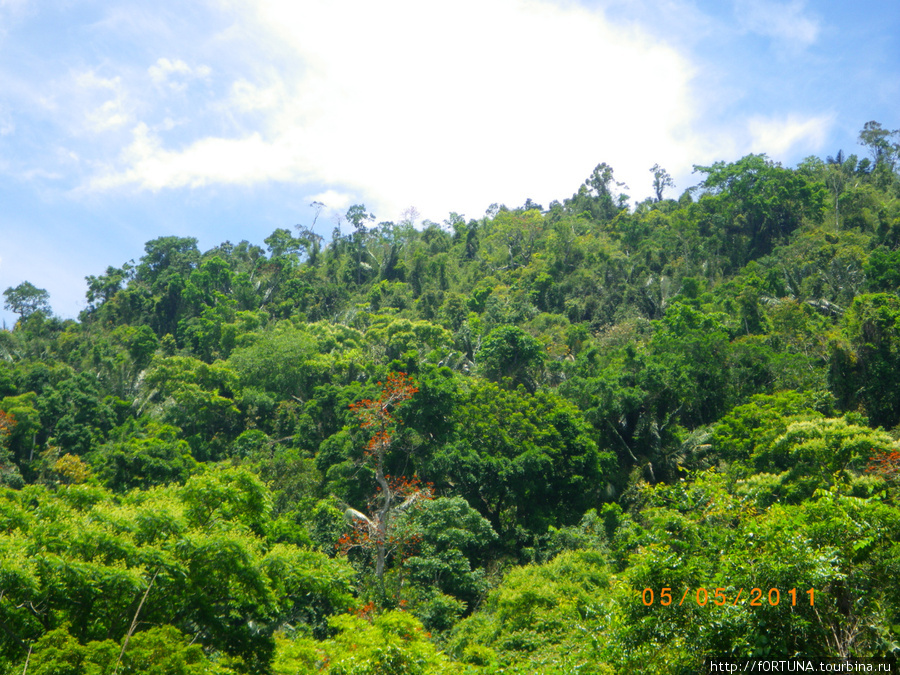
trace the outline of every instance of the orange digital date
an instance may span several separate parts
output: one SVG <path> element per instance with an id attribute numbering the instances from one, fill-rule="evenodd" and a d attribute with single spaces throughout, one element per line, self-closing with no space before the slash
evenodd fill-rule
<path id="1" fill-rule="evenodd" d="M 743 588 L 739 589 L 732 602 L 726 594 L 727 588 L 717 587 L 711 594 L 705 587 L 698 587 L 689 602 L 695 601 L 698 606 L 706 606 L 712 598 L 713 604 L 721 606 L 727 604 L 737 605 L 743 599 L 743 604 L 757 607 L 767 604 L 771 606 L 777 606 L 781 600 L 781 592 L 776 588 L 770 588 L 766 595 L 761 588 L 752 588 L 745 597 Z M 673 602 L 672 589 L 664 586 L 659 592 L 659 604 L 663 606 L 670 606 Z M 641 594 L 643 605 L 652 606 L 655 602 L 655 593 L 653 588 L 645 588 Z M 791 606 L 796 606 L 798 599 L 798 589 L 790 589 L 787 593 L 791 599 Z M 805 592 L 809 597 L 809 605 L 813 607 L 815 590 L 811 588 Z M 686 588 L 677 606 L 682 606 L 692 589 Z M 801 600 L 804 591 L 800 591 Z"/>

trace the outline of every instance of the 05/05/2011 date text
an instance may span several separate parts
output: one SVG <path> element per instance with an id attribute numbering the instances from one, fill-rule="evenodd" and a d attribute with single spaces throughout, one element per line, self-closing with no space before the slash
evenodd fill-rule
<path id="1" fill-rule="evenodd" d="M 752 606 L 777 606 L 781 601 L 781 591 L 776 588 L 770 588 L 767 593 L 759 588 L 753 588 L 746 592 L 744 588 L 739 589 L 733 596 L 729 597 L 728 589 L 719 587 L 712 590 L 700 587 L 693 594 L 691 588 L 685 589 L 677 606 L 682 606 L 686 602 L 694 602 L 699 606 L 705 606 L 711 603 L 719 606 L 745 604 Z M 642 590 L 641 598 L 644 605 L 651 606 L 657 603 L 663 606 L 669 606 L 673 604 L 672 588 L 664 587 L 660 589 L 658 601 L 653 588 L 646 588 Z M 790 588 L 786 593 L 785 601 L 790 600 L 790 606 L 797 606 L 798 600 L 804 605 L 806 600 L 802 595 L 808 595 L 809 606 L 814 606 L 815 590 L 798 591 Z M 735 593 L 732 588 L 730 592 Z"/>

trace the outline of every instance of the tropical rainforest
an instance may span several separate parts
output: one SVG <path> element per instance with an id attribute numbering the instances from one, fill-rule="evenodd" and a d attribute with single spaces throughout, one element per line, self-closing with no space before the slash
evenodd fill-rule
<path id="1" fill-rule="evenodd" d="M 351 207 L 326 242 L 319 223 L 276 230 L 260 244 L 225 242 L 203 253 L 191 237 L 165 236 L 146 242 L 145 255 L 87 278 L 86 308 L 77 321 L 54 316 L 46 291 L 28 281 L 4 291 L 5 306 L 20 318 L 0 335 L 0 672 L 33 675 L 141 674 L 697 673 L 706 657 L 897 657 L 900 639 L 900 133 L 870 121 L 860 133 L 860 156 L 811 157 L 790 169 L 760 154 L 694 168 L 699 181 L 674 200 L 671 175 L 653 166 L 654 197 L 632 204 L 609 166 L 601 163 L 570 198 L 544 205 L 492 206 L 481 219 L 381 222 L 360 203 Z"/>

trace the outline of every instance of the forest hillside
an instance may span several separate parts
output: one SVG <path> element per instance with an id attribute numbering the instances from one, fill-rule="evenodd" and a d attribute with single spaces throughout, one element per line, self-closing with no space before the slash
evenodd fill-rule
<path id="1" fill-rule="evenodd" d="M 451 215 L 443 223 L 381 222 L 360 203 L 351 207 L 326 241 L 319 223 L 278 229 L 262 242 L 226 242 L 204 252 L 191 237 L 167 236 L 148 241 L 141 259 L 113 264 L 87 279 L 87 308 L 76 321 L 56 317 L 39 278 L 4 290 L 5 306 L 20 318 L 0 335 L 0 673 L 139 674 L 696 673 L 707 656 L 897 656 L 900 648 L 900 134 L 872 121 L 860 132 L 860 154 L 813 157 L 790 169 L 760 154 L 694 168 L 699 182 L 675 199 L 672 178 L 654 165 L 654 197 L 634 205 L 608 165 L 601 163 L 571 196 L 548 205 L 492 206 L 480 220 Z"/>

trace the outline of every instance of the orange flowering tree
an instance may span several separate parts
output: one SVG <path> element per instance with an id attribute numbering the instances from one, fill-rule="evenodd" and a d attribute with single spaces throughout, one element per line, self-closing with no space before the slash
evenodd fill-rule
<path id="1" fill-rule="evenodd" d="M 866 472 L 880 476 L 889 481 L 896 481 L 900 480 L 900 452 L 893 450 L 878 450 L 871 458 L 868 466 Z"/>
<path id="2" fill-rule="evenodd" d="M 418 390 L 411 377 L 402 372 L 390 374 L 379 397 L 374 400 L 366 399 L 350 405 L 360 422 L 360 427 L 371 431 L 371 436 L 366 445 L 365 460 L 373 464 L 377 486 L 375 495 L 369 504 L 369 514 L 350 508 L 345 512 L 354 522 L 354 532 L 343 536 L 339 542 L 339 548 L 345 552 L 357 547 L 374 549 L 376 560 L 376 575 L 380 582 L 383 578 L 386 559 L 389 552 L 403 544 L 393 531 L 392 522 L 394 517 L 422 500 L 432 499 L 431 485 L 423 485 L 417 477 L 396 479 L 385 473 L 386 456 L 392 446 L 397 430 L 397 421 L 394 415 L 397 408 L 412 397 Z"/>

